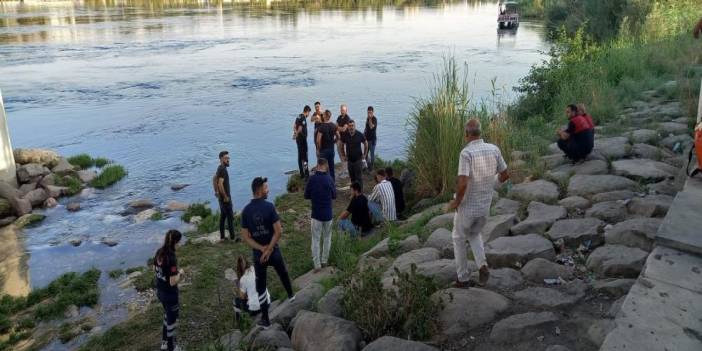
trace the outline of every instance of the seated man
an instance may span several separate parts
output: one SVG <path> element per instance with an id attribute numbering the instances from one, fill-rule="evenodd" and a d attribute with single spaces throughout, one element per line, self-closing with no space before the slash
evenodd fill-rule
<path id="1" fill-rule="evenodd" d="M 396 221 L 397 219 L 394 192 L 392 185 L 386 178 L 386 173 L 384 169 L 378 169 L 375 176 L 376 183 L 377 183 L 368 199 L 369 201 L 369 207 L 373 216 L 373 221 Z"/>
<path id="2" fill-rule="evenodd" d="M 590 153 L 594 146 L 594 126 L 590 119 L 578 113 L 578 109 L 576 105 L 570 104 L 566 109 L 566 113 L 569 119 L 569 123 L 567 129 L 558 129 L 557 132 L 559 139 L 557 145 L 573 163 L 583 161 Z"/>
<path id="3" fill-rule="evenodd" d="M 362 192 L 360 183 L 354 182 L 351 186 L 352 194 L 352 198 L 346 210 L 342 212 L 339 218 L 339 226 L 340 230 L 348 232 L 350 235 L 354 236 L 360 233 L 364 236 L 370 233 L 373 227 L 371 220 L 370 210 L 368 206 L 368 201 L 366 197 Z"/>

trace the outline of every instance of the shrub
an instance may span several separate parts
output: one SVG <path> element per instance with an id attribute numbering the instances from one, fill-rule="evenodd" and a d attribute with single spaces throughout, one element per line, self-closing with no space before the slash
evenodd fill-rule
<path id="1" fill-rule="evenodd" d="M 209 202 L 203 202 L 199 203 L 191 203 L 181 216 L 182 221 L 189 223 L 191 218 L 195 216 L 198 216 L 204 219 L 212 215 L 212 211 L 209 207 Z"/>
<path id="2" fill-rule="evenodd" d="M 69 163 L 82 169 L 87 169 L 93 166 L 95 163 L 91 156 L 87 154 L 83 153 L 84 154 L 80 154 L 73 156 L 69 157 L 67 160 Z"/>
<path id="3" fill-rule="evenodd" d="M 104 168 L 96 178 L 91 181 L 90 185 L 96 188 L 103 189 L 107 187 L 112 185 L 120 180 L 128 174 L 122 165 L 111 165 Z"/>

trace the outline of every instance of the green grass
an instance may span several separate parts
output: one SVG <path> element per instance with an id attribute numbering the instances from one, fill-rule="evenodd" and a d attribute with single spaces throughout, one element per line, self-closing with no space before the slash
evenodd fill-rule
<path id="1" fill-rule="evenodd" d="M 191 218 L 195 216 L 198 216 L 204 219 L 212 215 L 212 211 L 209 207 L 209 202 L 204 202 L 200 203 L 191 203 L 181 216 L 183 222 L 189 223 Z"/>
<path id="2" fill-rule="evenodd" d="M 305 183 L 304 179 L 301 178 L 299 174 L 292 174 L 288 179 L 288 181 L 286 187 L 287 191 L 291 193 L 301 191 L 305 190 L 304 189 Z"/>
<path id="3" fill-rule="evenodd" d="M 109 160 L 109 159 L 101 157 L 100 157 L 93 159 L 95 167 L 100 168 L 102 168 L 107 165 L 113 162 Z"/>
<path id="4" fill-rule="evenodd" d="M 68 196 L 72 196 L 80 193 L 83 187 L 82 183 L 77 177 L 69 175 L 61 176 L 54 174 L 54 183 L 58 186 L 68 187 L 67 194 Z"/>
<path id="5" fill-rule="evenodd" d="M 116 270 L 109 271 L 109 273 L 108 274 L 111 279 L 115 279 L 119 278 L 125 274 L 124 270 L 122 269 L 114 269 Z"/>
<path id="6" fill-rule="evenodd" d="M 103 189 L 108 187 L 114 184 L 120 180 L 127 175 L 127 172 L 123 166 L 119 165 L 111 165 L 103 168 L 99 175 L 91 181 L 90 185 L 96 188 Z"/>
<path id="7" fill-rule="evenodd" d="M 80 154 L 69 157 L 67 160 L 69 163 L 82 169 L 87 169 L 95 165 L 93 158 L 89 155 L 84 153 Z"/>
<path id="8" fill-rule="evenodd" d="M 164 219 L 164 217 L 162 213 L 160 212 L 154 212 L 150 218 L 150 220 L 155 221 L 159 221 Z"/>

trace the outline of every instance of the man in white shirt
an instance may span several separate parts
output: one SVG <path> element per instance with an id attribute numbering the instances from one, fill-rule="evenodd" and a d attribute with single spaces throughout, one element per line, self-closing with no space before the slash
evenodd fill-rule
<path id="1" fill-rule="evenodd" d="M 455 286 L 461 288 L 469 287 L 469 273 L 466 251 L 466 236 L 470 244 L 476 263 L 479 268 L 479 285 L 484 286 L 489 278 L 489 271 L 486 261 L 483 243 L 480 233 L 485 224 L 490 209 L 495 183 L 495 176 L 499 174 L 498 178 L 500 183 L 505 182 L 509 177 L 506 164 L 498 147 L 492 144 L 485 143 L 481 137 L 481 125 L 477 119 L 471 119 L 466 124 L 464 137 L 467 144 L 460 154 L 456 195 L 447 207 L 447 212 L 457 210 L 454 220 L 454 225 L 452 234 L 457 271 L 457 279 Z"/>
<path id="2" fill-rule="evenodd" d="M 376 184 L 371 194 L 368 198 L 368 205 L 375 220 L 378 213 L 382 211 L 382 216 L 385 221 L 396 221 L 397 219 L 395 201 L 393 188 L 391 183 L 386 179 L 387 175 L 384 169 L 378 169 L 375 176 Z"/>

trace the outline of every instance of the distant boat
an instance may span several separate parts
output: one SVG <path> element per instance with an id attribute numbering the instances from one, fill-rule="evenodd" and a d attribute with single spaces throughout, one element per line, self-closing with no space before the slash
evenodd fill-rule
<path id="1" fill-rule="evenodd" d="M 508 1 L 503 3 L 501 2 L 498 7 L 499 12 L 497 21 L 500 29 L 511 29 L 519 27 L 519 7 L 517 1 Z"/>

